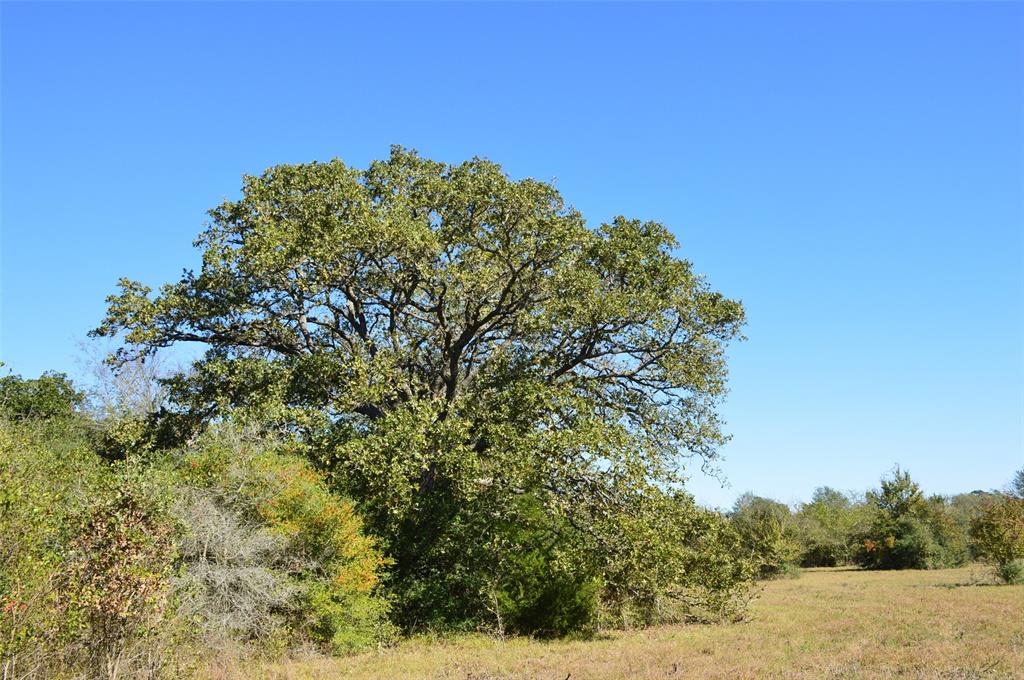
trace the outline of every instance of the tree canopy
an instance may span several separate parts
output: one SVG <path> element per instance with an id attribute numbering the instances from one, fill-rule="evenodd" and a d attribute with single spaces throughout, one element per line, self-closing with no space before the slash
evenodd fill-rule
<path id="1" fill-rule="evenodd" d="M 84 394 L 76 390 L 65 374 L 48 371 L 35 379 L 23 379 L 19 375 L 11 374 L 0 377 L 0 415 L 14 419 L 66 417 L 71 415 L 83 404 Z"/>
<path id="2" fill-rule="evenodd" d="M 210 210 L 210 224 L 197 240 L 203 265 L 155 292 L 140 282 L 123 280 L 96 335 L 123 336 L 126 344 L 113 360 L 127 362 L 180 342 L 202 343 L 208 349 L 190 373 L 170 381 L 178 415 L 198 421 L 230 414 L 296 433 L 340 487 L 356 499 L 397 560 L 397 570 L 435 570 L 452 558 L 444 537 L 461 530 L 458 545 L 497 546 L 494 527 L 536 516 L 561 546 L 569 533 L 607 556 L 623 530 L 609 519 L 663 497 L 684 480 L 683 461 L 711 462 L 725 439 L 715 408 L 726 389 L 725 347 L 741 332 L 743 306 L 712 289 L 676 251 L 678 243 L 664 225 L 619 217 L 591 229 L 546 181 L 510 179 L 497 164 L 480 158 L 449 166 L 395 146 L 389 158 L 358 171 L 339 161 L 281 166 L 245 178 L 241 197 Z"/>

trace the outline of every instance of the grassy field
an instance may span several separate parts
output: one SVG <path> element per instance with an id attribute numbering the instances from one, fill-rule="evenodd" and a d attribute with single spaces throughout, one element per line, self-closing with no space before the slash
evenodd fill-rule
<path id="1" fill-rule="evenodd" d="M 642 631 L 609 634 L 596 640 L 541 642 L 523 639 L 503 641 L 484 636 L 460 637 L 450 641 L 409 641 L 389 650 L 340 659 L 317 659 L 253 666 L 228 663 L 211 667 L 208 677 L 218 680 L 249 678 L 305 679 L 322 678 L 439 678 L 473 680 L 499 678 L 591 680 L 629 678 L 1024 678 L 1024 586 L 992 586 L 980 566 L 956 570 L 883 572 L 836 569 L 806 570 L 799 578 L 766 583 L 747 623 L 718 626 L 668 626 Z"/>

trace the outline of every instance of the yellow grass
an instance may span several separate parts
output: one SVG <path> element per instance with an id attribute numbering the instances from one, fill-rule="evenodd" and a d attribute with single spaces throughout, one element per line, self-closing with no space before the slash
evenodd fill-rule
<path id="1" fill-rule="evenodd" d="M 345 658 L 296 660 L 258 665 L 221 662 L 210 667 L 209 677 L 215 680 L 238 680 L 242 678 L 302 679 L 439 678 L 475 680 L 498 678 L 594 680 L 625 678 L 1024 678 L 1024 586 L 989 586 L 982 567 L 953 570 L 881 572 L 835 569 L 807 570 L 798 578 L 767 583 L 754 607 L 750 622 L 718 626 L 668 626 L 642 631 L 612 633 L 595 640 L 542 642 L 523 639 L 503 641 L 483 636 L 468 636 L 446 641 L 411 640 L 384 651 Z"/>

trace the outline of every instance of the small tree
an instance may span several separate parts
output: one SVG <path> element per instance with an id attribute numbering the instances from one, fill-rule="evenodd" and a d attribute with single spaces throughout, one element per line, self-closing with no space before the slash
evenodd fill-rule
<path id="1" fill-rule="evenodd" d="M 776 576 L 796 564 L 801 552 L 797 531 L 790 509 L 784 504 L 745 492 L 736 502 L 729 519 L 739 536 L 744 555 L 752 561 L 760 578 L 766 578 Z"/>
<path id="2" fill-rule="evenodd" d="M 867 513 L 863 500 L 828 487 L 820 487 L 814 493 L 811 502 L 801 506 L 795 518 L 798 525 L 802 547 L 801 564 L 808 567 L 835 566 L 852 562 L 856 549 L 856 537 L 866 529 Z"/>
<path id="3" fill-rule="evenodd" d="M 867 500 L 872 516 L 869 528 L 861 538 L 857 559 L 865 567 L 878 569 L 933 568 L 956 566 L 966 560 L 966 546 L 947 511 L 945 500 L 940 497 L 926 498 L 918 484 L 911 479 L 909 472 L 896 468 L 890 478 L 882 478 L 880 490 L 867 492 Z"/>
<path id="4" fill-rule="evenodd" d="M 999 495 L 988 501 L 979 515 L 971 523 L 970 533 L 978 556 L 994 564 L 998 575 L 1007 583 L 1024 582 L 1024 496 L 1007 495 Z M 1015 482 L 1021 480 L 1021 473 L 1018 472 Z"/>
<path id="5" fill-rule="evenodd" d="M 24 379 L 17 375 L 0 376 L 0 413 L 16 420 L 31 418 L 45 419 L 71 416 L 84 401 L 84 394 L 76 389 L 65 374 L 48 371 L 35 379 Z"/>
<path id="6" fill-rule="evenodd" d="M 1019 499 L 1024 499 L 1024 468 L 1022 468 L 1016 472 L 1013 479 L 1010 484 L 1007 493 L 1012 496 Z"/>

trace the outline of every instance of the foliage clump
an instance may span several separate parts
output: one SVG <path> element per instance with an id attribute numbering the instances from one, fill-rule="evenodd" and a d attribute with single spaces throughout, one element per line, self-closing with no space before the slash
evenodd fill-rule
<path id="1" fill-rule="evenodd" d="M 867 498 L 871 516 L 869 527 L 861 537 L 861 543 L 857 558 L 861 565 L 871 569 L 941 568 L 958 566 L 964 563 L 968 557 L 966 538 L 953 521 L 947 510 L 947 501 L 941 497 L 926 498 L 918 484 L 911 479 L 909 472 L 896 469 L 890 478 L 883 478 L 879 490 L 869 492 Z"/>
<path id="2" fill-rule="evenodd" d="M 790 509 L 782 503 L 746 493 L 737 500 L 730 515 L 730 521 L 739 538 L 741 549 L 754 565 L 758 578 L 770 578 L 793 573 L 800 559 L 801 549 L 800 537 Z"/>
<path id="3" fill-rule="evenodd" d="M 86 423 L 70 419 L 39 419 L 0 423 L 0 661 L 8 677 L 58 677 L 74 667 L 95 676 L 152 676 L 178 668 L 180 660 L 166 650 L 176 632 L 169 613 L 169 577 L 175 565 L 174 527 L 168 513 L 168 488 L 132 466 L 110 466 L 96 455 Z"/>
<path id="4" fill-rule="evenodd" d="M 365 532 L 352 504 L 332 493 L 309 463 L 276 447 L 222 432 L 210 434 L 188 451 L 178 463 L 185 490 L 176 511 L 187 532 L 183 539 L 184 569 L 180 582 L 188 612 L 201 620 L 208 632 L 228 630 L 236 637 L 291 645 L 311 643 L 331 653 L 348 652 L 384 642 L 390 636 L 387 601 L 378 595 L 381 575 L 387 562 Z"/>
<path id="5" fill-rule="evenodd" d="M 193 660 L 188 651 L 224 642 L 254 643 L 265 651 L 309 644 L 332 654 L 384 643 L 390 635 L 387 604 L 378 587 L 385 562 L 350 504 L 332 493 L 308 463 L 264 442 L 241 448 L 235 438 L 213 432 L 187 451 L 113 461 L 98 456 L 93 426 L 81 419 L 31 419 L 0 424 L 0 664 L 8 677 L 60 677 L 80 670 L 90 677 L 181 677 Z"/>
<path id="6" fill-rule="evenodd" d="M 54 372 L 45 372 L 37 379 L 24 379 L 17 375 L 10 374 L 0 377 L 0 417 L 13 420 L 63 418 L 72 416 L 85 400 L 85 394 L 75 388 L 65 374 Z"/>
<path id="7" fill-rule="evenodd" d="M 991 498 L 971 523 L 970 533 L 979 557 L 994 565 L 997 575 L 1006 583 L 1024 583 L 1024 485 L 1018 483 L 1024 480 L 1024 469 L 1017 473 L 1015 480 L 1018 484 L 1016 488 L 1012 485 L 1008 493 Z"/>

